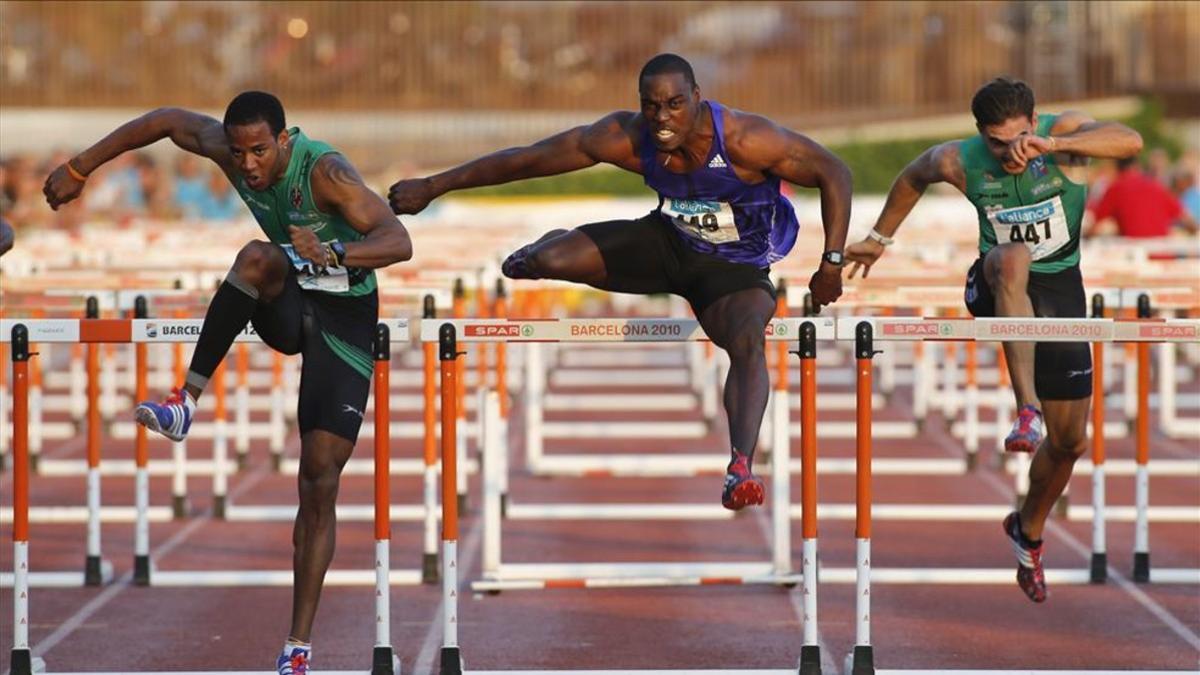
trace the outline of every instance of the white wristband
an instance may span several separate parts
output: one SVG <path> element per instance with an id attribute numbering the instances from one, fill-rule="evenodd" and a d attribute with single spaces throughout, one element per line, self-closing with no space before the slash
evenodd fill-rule
<path id="1" fill-rule="evenodd" d="M 874 228 L 866 235 L 870 239 L 879 243 L 885 247 L 892 245 L 894 242 L 894 238 L 886 237 L 879 233 Z"/>

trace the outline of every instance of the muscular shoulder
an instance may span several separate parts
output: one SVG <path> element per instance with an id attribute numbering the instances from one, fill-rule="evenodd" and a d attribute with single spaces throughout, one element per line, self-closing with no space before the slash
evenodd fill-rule
<path id="1" fill-rule="evenodd" d="M 623 146 L 627 147 L 637 139 L 642 132 L 644 121 L 641 115 L 632 111 L 616 111 L 606 115 L 584 129 L 584 141 L 588 146 L 598 149 L 609 149 Z"/>
<path id="2" fill-rule="evenodd" d="M 931 163 L 939 172 L 943 176 L 949 176 L 955 174 L 961 174 L 963 169 L 962 156 L 962 147 L 963 141 L 955 140 L 932 146 L 929 150 Z"/>
<path id="3" fill-rule="evenodd" d="M 774 165 L 785 156 L 789 145 L 789 140 L 797 135 L 764 116 L 726 108 L 724 116 L 724 142 L 731 159 L 741 167 L 760 170 Z"/>
<path id="4" fill-rule="evenodd" d="M 314 197 L 319 207 L 341 203 L 356 190 L 363 186 L 363 180 L 355 168 L 345 156 L 337 152 L 331 152 L 321 156 L 314 164 L 309 178 Z"/>
<path id="5" fill-rule="evenodd" d="M 927 184 L 942 182 L 947 182 L 965 191 L 965 170 L 963 158 L 963 144 L 968 141 L 955 140 L 946 142 L 929 147 L 911 166 L 921 180 Z"/>
<path id="6" fill-rule="evenodd" d="M 632 161 L 636 161 L 638 142 L 644 132 L 644 121 L 641 115 L 632 111 L 616 111 L 606 115 L 590 125 L 583 127 L 580 142 L 582 149 L 595 160 L 625 167 Z"/>

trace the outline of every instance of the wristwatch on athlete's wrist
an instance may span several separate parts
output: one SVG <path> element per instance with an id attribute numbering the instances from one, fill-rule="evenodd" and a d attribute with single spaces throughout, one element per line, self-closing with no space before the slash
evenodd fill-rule
<path id="1" fill-rule="evenodd" d="M 327 244 L 327 248 L 332 258 L 332 266 L 341 267 L 343 264 L 346 254 L 344 246 L 340 241 L 334 241 Z"/>
<path id="2" fill-rule="evenodd" d="M 842 251 L 836 250 L 825 251 L 822 257 L 822 261 L 838 267 L 842 266 L 844 262 L 844 256 Z"/>

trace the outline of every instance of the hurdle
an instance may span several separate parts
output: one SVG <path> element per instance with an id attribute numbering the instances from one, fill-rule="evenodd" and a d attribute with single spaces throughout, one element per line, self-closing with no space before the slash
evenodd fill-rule
<path id="1" fill-rule="evenodd" d="M 485 443 L 484 510 L 484 547 L 484 579 L 473 583 L 474 590 L 498 591 L 508 589 L 550 587 L 576 584 L 588 587 L 716 583 L 715 579 L 726 579 L 726 583 L 759 583 L 794 584 L 799 579 L 791 573 L 789 546 L 789 502 L 787 473 L 793 465 L 788 456 L 787 440 L 789 400 L 786 391 L 776 388 L 771 408 L 778 448 L 771 464 L 773 479 L 773 550 L 771 563 L 586 563 L 555 565 L 502 565 L 500 559 L 500 513 L 511 519 L 682 519 L 703 520 L 732 518 L 733 514 L 714 504 L 632 504 L 610 505 L 582 504 L 517 504 L 502 492 L 505 482 L 503 442 Z M 692 341 L 705 339 L 697 321 L 681 319 L 564 319 L 535 321 L 459 320 L 451 324 L 469 341 L 507 341 L 528 343 L 529 348 L 544 342 L 602 342 Z M 814 325 L 814 334 L 830 340 L 834 336 L 832 319 L 798 319 L 775 320 L 767 327 L 767 340 L 788 341 L 795 339 L 802 324 Z M 720 472 L 727 458 L 716 455 L 658 455 L 659 462 L 668 464 L 677 457 L 700 465 L 705 472 Z M 599 467 L 616 464 L 615 457 L 579 455 L 581 460 L 595 463 Z M 422 340 L 432 340 L 438 322 L 422 322 Z M 642 456 L 625 456 L 624 466 L 633 467 Z M 525 385 L 536 390 L 538 382 L 534 377 Z M 483 421 L 489 420 L 485 398 Z M 619 469 L 610 475 L 625 475 Z M 484 439 L 495 437 L 485 432 Z M 602 472 L 599 468 L 586 475 Z"/>
<path id="2" fill-rule="evenodd" d="M 543 449 L 545 388 L 542 344 L 566 341 L 583 343 L 658 342 L 694 342 L 707 340 L 697 321 L 690 319 L 561 319 L 555 320 L 459 323 L 455 327 L 464 331 L 462 339 L 494 339 L 526 343 L 524 406 L 526 470 L 535 475 L 571 476 L 592 475 L 629 476 L 678 476 L 722 474 L 724 470 L 724 453 L 647 453 L 642 455 L 545 453 Z M 799 317 L 773 319 L 767 326 L 766 339 L 773 342 L 794 340 L 800 325 L 807 320 L 815 321 L 821 334 L 833 338 L 833 320 L 828 318 L 806 319 Z M 681 423 L 676 423 L 665 432 L 642 423 L 627 423 L 606 428 L 595 424 L 592 433 L 599 438 L 608 432 L 625 437 L 637 437 L 646 432 L 659 437 L 676 437 L 672 432 L 677 432 Z M 693 433 L 706 430 L 703 422 L 696 422 L 687 428 Z M 766 448 L 780 436 L 772 433 L 763 444 Z M 789 433 L 794 429 L 785 416 L 781 422 Z M 781 389 L 775 388 L 771 395 L 774 399 Z M 484 332 L 496 332 L 491 337 Z"/>
<path id="3" fill-rule="evenodd" d="M 86 507 L 42 507 L 37 510 L 26 507 L 22 517 L 31 522 L 87 522 L 87 549 L 83 576 L 69 572 L 39 572 L 28 576 L 30 585 L 60 587 L 104 584 L 112 580 L 112 565 L 101 557 L 100 521 L 135 523 L 134 581 L 140 585 L 285 585 L 291 583 L 291 572 L 155 572 L 149 556 L 149 523 L 170 520 L 170 508 L 149 506 L 149 464 L 144 431 L 139 425 L 129 433 L 134 439 L 135 506 L 130 507 L 102 507 L 100 503 L 100 434 L 98 378 L 89 377 L 87 446 L 89 467 Z M 89 373 L 98 371 L 98 345 L 133 342 L 143 357 L 146 343 L 180 343 L 192 341 L 198 334 L 201 320 L 184 319 L 168 324 L 159 319 L 81 319 L 0 320 L 0 330 L 6 338 L 18 324 L 41 342 L 81 343 L 87 347 Z M 295 507 L 243 507 L 229 503 L 225 492 L 228 463 L 221 458 L 219 448 L 213 463 L 214 469 L 214 515 L 232 520 L 279 519 L 279 512 L 288 511 L 288 520 L 295 517 Z M 425 504 L 391 510 L 394 519 L 430 522 L 436 519 L 436 505 Z M 351 570 L 331 570 L 326 581 L 332 585 L 361 585 L 370 581 L 369 574 Z M 348 505 L 338 511 L 344 520 L 370 520 L 378 517 L 376 507 Z M 413 584 L 429 578 L 419 570 L 389 570 L 392 584 Z M 387 319 L 381 324 L 396 331 L 404 341 L 408 339 L 408 319 Z M 249 326 L 235 341 L 258 341 L 257 337 Z M 0 574 L 0 587 L 15 584 L 14 575 Z M 173 487 L 178 484 L 179 469 L 172 473 Z M 173 497 L 175 510 L 180 504 L 177 491 Z M 167 325 L 174 325 L 180 330 L 159 330 Z M 145 375 L 146 363 L 144 357 L 139 373 Z M 378 399 L 381 392 L 376 392 L 377 418 L 380 414 Z M 134 387 L 146 387 L 144 376 Z M 27 406 L 24 433 L 28 439 Z M 381 413 L 389 412 L 385 400 Z"/>
<path id="4" fill-rule="evenodd" d="M 866 325 L 871 328 L 873 339 L 891 340 L 1022 341 L 1093 342 L 1133 343 L 1146 353 L 1140 387 L 1145 394 L 1149 389 L 1148 349 L 1151 342 L 1185 343 L 1200 340 L 1200 321 L 1185 319 L 1045 319 L 999 318 L 962 319 L 946 318 L 916 318 L 841 317 L 837 324 L 838 340 L 848 340 Z M 1009 570 L 885 570 L 876 568 L 871 571 L 872 579 L 898 581 L 909 574 L 927 583 L 991 583 L 999 572 L 1011 578 Z M 1147 433 L 1139 440 L 1138 480 L 1139 492 L 1133 512 L 1136 528 L 1143 532 L 1135 546 L 1135 571 L 1142 569 L 1149 576 L 1148 540 L 1148 471 L 1144 468 L 1149 442 Z M 1156 569 L 1151 580 L 1163 583 L 1200 583 L 1200 570 L 1182 569 Z M 1047 570 L 1047 579 L 1052 583 L 1088 583 L 1092 582 L 1090 570 Z M 1096 508 L 1089 510 L 1094 518 L 1112 509 Z M 1148 396 L 1142 396 L 1139 406 L 1148 412 Z M 1142 414 L 1142 418 L 1148 432 L 1148 414 Z M 869 406 L 864 406 L 859 414 L 868 414 Z M 1147 302 L 1142 313 L 1148 316 L 1149 306 Z M 1102 468 L 1106 463 L 1101 460 L 1095 463 Z"/>
<path id="5" fill-rule="evenodd" d="M 29 565 L 29 534 L 28 363 L 29 327 L 16 321 L 11 330 L 13 367 L 14 499 L 13 514 L 14 568 L 11 582 L 14 592 L 11 667 L 12 675 L 27 675 L 45 670 L 44 659 L 33 657 L 29 644 L 29 598 L 33 575 Z M 375 529 L 375 565 L 372 571 L 333 570 L 326 576 L 327 585 L 375 584 L 375 642 L 372 654 L 372 675 L 391 675 L 400 671 L 400 662 L 390 643 L 390 611 L 389 586 L 400 582 L 420 583 L 420 571 L 393 570 L 390 565 L 390 531 L 387 463 L 389 459 L 388 434 L 380 432 L 375 443 L 375 461 L 379 467 L 374 485 Z M 155 572 L 146 551 L 145 521 L 139 521 L 136 543 L 134 580 L 137 585 L 215 585 L 268 583 L 291 584 L 291 571 L 281 574 L 246 572 Z M 90 348 L 107 341 L 136 341 L 130 321 L 91 319 L 102 323 L 75 322 L 73 333 L 69 322 L 40 321 L 44 339 L 65 334 L 67 341 L 85 341 Z M 377 395 L 375 426 L 384 432 L 388 424 L 387 394 L 389 347 L 388 324 L 379 324 L 376 329 L 374 378 Z M 93 514 L 89 520 L 88 554 L 83 579 L 86 585 L 101 584 L 101 574 L 111 577 L 111 568 L 102 574 L 99 555 L 98 504 L 99 472 L 89 473 L 89 505 Z M 139 487 L 145 484 L 144 445 L 139 448 Z M 90 405 L 88 415 L 94 421 L 99 415 L 98 406 Z M 95 369 L 95 350 L 89 350 L 89 367 Z M 97 425 L 89 427 L 89 438 L 99 436 Z M 94 457 L 89 439 L 89 462 L 98 461 L 98 450 Z M 139 511 L 145 504 L 138 495 Z"/>
<path id="6" fill-rule="evenodd" d="M 465 671 L 463 652 L 458 639 L 459 624 L 457 543 L 458 537 L 458 502 L 450 497 L 457 494 L 458 473 L 453 467 L 457 454 L 455 431 L 459 418 L 455 410 L 459 362 L 458 335 L 460 329 L 467 341 L 547 341 L 555 334 L 578 338 L 581 333 L 572 334 L 572 327 L 584 325 L 587 320 L 516 321 L 456 319 L 452 321 L 422 320 L 421 339 L 425 343 L 437 342 L 440 362 L 441 410 L 441 448 L 445 470 L 442 474 L 443 548 L 443 630 L 439 674 L 444 675 L 462 675 Z M 480 420 L 485 428 L 480 437 L 485 440 L 485 503 L 493 507 L 485 510 L 484 522 L 499 520 L 499 493 L 493 467 L 505 461 L 494 449 L 498 444 L 487 441 L 495 436 L 499 414 L 499 395 L 495 392 L 483 392 Z M 696 321 L 640 319 L 606 319 L 600 325 L 628 327 L 609 330 L 607 337 L 624 336 L 626 342 L 668 337 L 691 340 L 700 327 Z M 805 649 L 809 659 L 804 674 L 821 672 L 814 625 L 810 643 L 806 634 Z M 788 500 L 788 481 L 776 474 L 772 499 Z M 579 588 L 595 586 L 582 579 L 570 579 L 550 586 Z M 696 581 L 701 585 L 735 583 L 748 581 L 726 578 L 701 578 Z M 797 673 L 796 669 L 779 670 L 739 671 L 748 674 Z M 636 585 L 622 579 L 611 585 L 618 586 Z M 815 611 L 814 594 L 805 606 Z M 777 409 L 786 412 L 786 395 Z M 791 583 L 799 582 L 799 576 L 784 577 Z M 776 462 L 781 473 L 787 462 Z M 779 449 L 786 453 L 786 440 Z M 595 335 L 584 340 L 603 339 Z M 814 546 L 812 563 L 816 564 Z M 485 542 L 485 558 L 489 555 Z"/>
<path id="7" fill-rule="evenodd" d="M 1194 342 L 1200 339 L 1200 321 L 1150 319 L 1149 300 L 1144 294 L 1139 302 L 1139 320 L 1077 319 L 924 319 L 840 318 L 837 327 L 838 339 L 854 338 L 859 362 L 858 374 L 860 407 L 857 415 L 860 428 L 857 446 L 859 469 L 856 484 L 856 503 L 858 518 L 856 525 L 856 641 L 852 652 L 846 656 L 845 670 L 856 675 L 876 672 L 870 640 L 870 585 L 873 580 L 903 582 L 906 577 L 926 583 L 998 583 L 1001 575 L 1011 584 L 1011 570 L 912 570 L 872 568 L 870 561 L 871 481 L 870 433 L 871 421 L 870 390 L 873 342 L 876 331 L 889 340 L 920 340 L 999 341 L 1124 342 L 1135 343 L 1140 355 L 1138 367 L 1138 461 L 1133 579 L 1140 582 L 1151 582 L 1148 539 L 1148 474 L 1145 470 L 1148 448 L 1149 342 Z M 1097 572 L 1097 565 L 1106 565 L 1102 526 L 1093 526 L 1093 556 L 1088 570 L 1047 570 L 1047 580 L 1052 583 L 1099 583 L 1104 580 Z M 1155 583 L 1200 583 L 1200 570 L 1155 570 Z M 1103 521 L 1103 445 L 1095 463 L 1101 469 L 1092 476 L 1100 482 L 1099 499 L 1094 510 L 1096 520 Z M 829 573 L 822 572 L 826 581 L 831 581 Z"/>

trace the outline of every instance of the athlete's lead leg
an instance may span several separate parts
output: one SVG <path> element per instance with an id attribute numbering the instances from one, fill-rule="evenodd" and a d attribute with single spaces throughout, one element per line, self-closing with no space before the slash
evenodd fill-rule
<path id="1" fill-rule="evenodd" d="M 602 289 L 607 276 L 602 254 L 591 238 L 577 230 L 560 230 L 550 231 L 538 240 L 519 249 L 508 257 L 502 265 L 503 274 L 514 279 L 555 279 L 588 284 Z"/>

